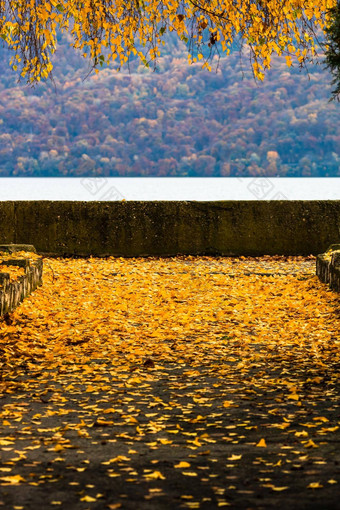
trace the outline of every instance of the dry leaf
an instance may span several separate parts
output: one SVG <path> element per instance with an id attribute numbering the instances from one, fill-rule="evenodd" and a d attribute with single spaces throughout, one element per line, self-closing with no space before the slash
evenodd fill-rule
<path id="1" fill-rule="evenodd" d="M 227 401 L 227 400 L 223 402 L 223 407 L 227 408 L 232 406 L 234 402 L 232 401 Z"/>
<path id="2" fill-rule="evenodd" d="M 242 455 L 236 455 L 234 454 L 229 457 L 228 458 L 229 462 L 230 461 L 240 460 L 242 457 Z"/>
<path id="3" fill-rule="evenodd" d="M 27 481 L 21 476 L 19 475 L 8 475 L 10 476 L 0 477 L 0 480 L 6 483 L 13 485 L 20 484 L 18 483 Z"/>
<path id="4" fill-rule="evenodd" d="M 304 442 L 304 447 L 309 448 L 317 448 L 318 446 L 318 445 L 314 443 L 314 441 L 310 439 L 308 442 Z"/>
<path id="5" fill-rule="evenodd" d="M 86 495 L 81 498 L 80 497 L 80 501 L 89 502 L 93 502 L 97 501 L 97 499 L 92 497 L 88 495 Z"/>
<path id="6" fill-rule="evenodd" d="M 159 479 L 164 480 L 167 478 L 159 471 L 155 471 L 147 474 L 144 474 L 144 477 L 147 479 Z"/>
<path id="7" fill-rule="evenodd" d="M 323 485 L 318 482 L 314 482 L 310 483 L 307 487 L 308 488 L 316 489 L 323 488 Z"/>
<path id="8" fill-rule="evenodd" d="M 190 467 L 190 463 L 183 461 L 182 461 L 177 464 L 173 466 L 176 468 L 185 468 Z"/>

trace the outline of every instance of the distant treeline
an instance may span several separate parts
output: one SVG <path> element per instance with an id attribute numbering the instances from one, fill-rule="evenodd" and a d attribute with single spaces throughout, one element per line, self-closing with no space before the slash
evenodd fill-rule
<path id="1" fill-rule="evenodd" d="M 200 64 L 188 66 L 186 49 L 173 39 L 168 41 L 167 52 L 159 61 L 155 72 L 132 62 L 130 70 L 119 73 L 104 68 L 98 74 L 90 73 L 89 63 L 70 47 L 65 36 L 60 42 L 54 61 L 53 82 L 41 83 L 33 89 L 23 83 L 17 84 L 15 75 L 8 68 L 9 51 L 0 47 L 0 176 L 285 176 L 340 176 L 340 105 L 329 102 L 331 77 L 321 66 L 311 66 L 307 72 L 296 67 L 288 69 L 284 61 L 276 60 L 263 85 L 255 83 L 247 62 L 242 62 L 237 51 L 228 57 L 223 57 L 212 72 L 202 71 Z"/>

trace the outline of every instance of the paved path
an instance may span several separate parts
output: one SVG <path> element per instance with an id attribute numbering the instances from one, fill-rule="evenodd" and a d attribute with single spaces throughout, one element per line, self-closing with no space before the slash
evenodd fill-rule
<path id="1" fill-rule="evenodd" d="M 306 345 L 267 342 L 253 330 L 245 344 L 241 337 L 230 335 L 212 345 L 192 344 L 190 337 L 168 341 L 166 355 L 155 351 L 152 355 L 135 352 L 133 356 L 123 350 L 102 356 L 87 349 L 89 343 L 76 343 L 72 347 L 79 356 L 53 356 L 53 363 L 48 363 L 48 351 L 38 357 L 19 357 L 20 365 L 8 360 L 3 375 L 0 422 L 0 508 L 20 510 L 53 509 L 162 509 L 191 508 L 212 509 L 226 507 L 238 509 L 309 509 L 331 510 L 339 508 L 340 465 L 339 430 L 339 344 L 333 330 L 319 350 L 306 349 Z M 321 292 L 320 299 L 336 299 L 315 280 L 309 264 L 292 277 L 296 285 L 310 285 L 311 292 Z M 19 334 L 20 341 L 24 342 L 25 327 L 19 321 L 29 309 L 23 308 L 8 326 L 11 335 Z M 334 305 L 328 325 L 337 324 L 340 318 Z M 247 272 L 268 272 L 268 268 L 253 267 L 249 264 Z M 60 267 L 56 261 L 53 267 L 55 288 Z M 231 268 L 213 267 L 213 273 L 229 273 Z M 38 315 L 34 321 L 37 332 L 44 328 Z M 285 312 L 297 320 L 301 308 Z M 49 290 L 47 286 L 32 297 L 33 302 Z M 270 276 L 258 276 L 258 285 L 265 285 Z M 177 274 L 196 263 L 187 261 L 178 270 Z M 296 266 L 279 270 L 294 273 Z M 282 294 L 282 287 L 275 290 Z"/>

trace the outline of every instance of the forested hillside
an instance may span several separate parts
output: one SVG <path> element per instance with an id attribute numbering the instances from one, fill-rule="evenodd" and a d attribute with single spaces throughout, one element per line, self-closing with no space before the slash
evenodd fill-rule
<path id="1" fill-rule="evenodd" d="M 65 36 L 59 46 L 54 62 L 54 85 L 50 80 L 33 88 L 16 83 L 17 78 L 8 67 L 9 51 L 0 48 L 0 176 L 282 176 L 340 176 L 340 105 L 328 102 L 330 95 L 330 75 L 319 66 L 310 66 L 309 75 L 296 67 L 288 69 L 284 61 L 276 61 L 263 84 L 255 83 L 247 62 L 242 63 L 237 51 L 220 61 L 217 69 L 211 72 L 203 71 L 200 65 L 188 66 L 185 48 L 173 40 L 168 40 L 167 53 L 159 61 L 157 71 L 149 70 L 132 62 L 130 70 L 119 73 L 109 69 L 88 76 L 89 66 L 70 46 Z"/>

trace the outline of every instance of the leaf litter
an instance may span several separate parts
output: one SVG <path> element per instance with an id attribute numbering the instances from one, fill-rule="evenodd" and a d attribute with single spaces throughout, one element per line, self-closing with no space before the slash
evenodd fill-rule
<path id="1" fill-rule="evenodd" d="M 0 320 L 0 454 L 0 503 L 7 508 L 80 508 L 216 508 L 222 506 L 237 508 L 272 508 L 273 502 L 280 501 L 279 508 L 297 508 L 297 497 L 302 506 L 336 504 L 336 488 L 339 481 L 339 297 L 316 279 L 314 257 L 268 257 L 259 258 L 191 257 L 132 259 L 44 259 L 44 284 L 10 314 L 10 321 Z"/>

